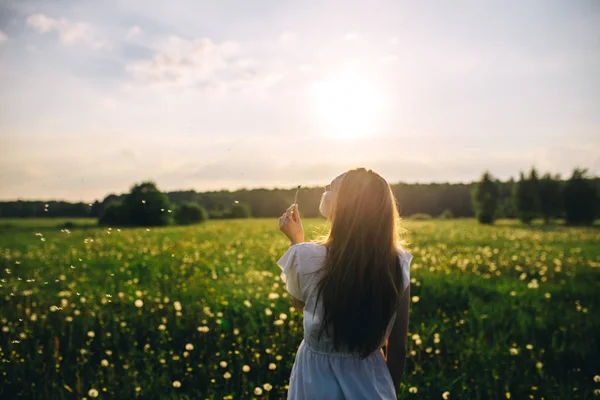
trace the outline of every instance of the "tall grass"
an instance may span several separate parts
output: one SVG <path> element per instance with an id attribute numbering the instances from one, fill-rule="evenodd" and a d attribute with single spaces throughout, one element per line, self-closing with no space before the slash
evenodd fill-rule
<path id="1" fill-rule="evenodd" d="M 125 398 L 164 399 L 283 398 L 302 330 L 302 315 L 291 307 L 290 297 L 284 291 L 275 262 L 288 246 L 273 220 L 211 221 L 198 226 L 145 229 L 1 230 L 0 239 L 0 398 Z M 600 339 L 600 290 L 600 230 L 592 228 L 523 228 L 519 225 L 481 226 L 470 220 L 450 221 L 407 221 L 407 228 L 412 232 L 411 307 L 408 363 L 400 398 L 441 398 L 446 391 L 452 399 L 509 399 L 589 399 L 600 386 Z M 307 234 L 314 236 L 323 232 L 322 220 L 304 221 Z"/>

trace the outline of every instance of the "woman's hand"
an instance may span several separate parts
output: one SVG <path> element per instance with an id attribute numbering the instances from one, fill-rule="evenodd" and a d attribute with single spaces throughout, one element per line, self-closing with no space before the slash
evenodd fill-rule
<path id="1" fill-rule="evenodd" d="M 292 204 L 282 215 L 279 219 L 279 225 L 280 229 L 290 240 L 292 245 L 304 242 L 304 232 L 297 206 L 296 204 Z"/>

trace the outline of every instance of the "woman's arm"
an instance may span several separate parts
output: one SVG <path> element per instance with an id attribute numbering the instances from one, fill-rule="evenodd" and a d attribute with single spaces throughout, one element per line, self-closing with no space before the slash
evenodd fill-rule
<path id="1" fill-rule="evenodd" d="M 399 391 L 401 380 L 405 369 L 407 349 L 408 321 L 410 301 L 410 285 L 409 285 L 400 300 L 395 322 L 389 337 L 387 341 L 386 356 L 387 365 L 395 387 L 397 392 Z"/>
<path id="2" fill-rule="evenodd" d="M 279 219 L 280 230 L 290 239 L 290 245 L 292 246 L 304 242 L 304 232 L 298 209 L 296 204 L 292 204 Z M 293 296 L 292 297 L 294 307 L 301 311 L 303 310 L 305 304 Z"/>

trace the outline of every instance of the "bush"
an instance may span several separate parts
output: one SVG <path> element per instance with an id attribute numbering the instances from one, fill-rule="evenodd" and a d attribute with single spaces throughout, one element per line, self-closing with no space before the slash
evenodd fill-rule
<path id="1" fill-rule="evenodd" d="M 184 225 L 202 222 L 208 218 L 208 214 L 204 208 L 199 205 L 195 203 L 188 202 L 182 204 L 176 209 L 175 214 L 175 220 L 177 224 Z"/>
<path id="2" fill-rule="evenodd" d="M 75 228 L 76 224 L 70 221 L 68 221 L 63 224 L 62 223 L 62 228 L 67 229 L 71 229 Z"/>
<path id="3" fill-rule="evenodd" d="M 208 218 L 211 219 L 223 219 L 227 217 L 227 215 L 221 210 L 213 210 L 215 209 L 208 211 Z"/>
<path id="4" fill-rule="evenodd" d="M 454 217 L 454 213 L 449 209 L 445 209 L 439 216 L 438 218 L 443 219 L 453 219 Z"/>
<path id="5" fill-rule="evenodd" d="M 128 221 L 127 214 L 122 204 L 118 202 L 112 202 L 104 209 L 103 213 L 99 219 L 99 225 L 108 226 L 112 226 L 127 225 Z"/>
<path id="6" fill-rule="evenodd" d="M 408 219 L 413 220 L 421 221 L 426 220 L 430 220 L 432 219 L 431 215 L 424 213 L 416 213 L 409 216 L 408 215 Z"/>
<path id="7" fill-rule="evenodd" d="M 240 218 L 250 218 L 251 216 L 251 211 L 249 206 L 245 204 L 239 203 L 235 203 L 231 209 L 230 213 L 230 217 L 235 219 Z"/>

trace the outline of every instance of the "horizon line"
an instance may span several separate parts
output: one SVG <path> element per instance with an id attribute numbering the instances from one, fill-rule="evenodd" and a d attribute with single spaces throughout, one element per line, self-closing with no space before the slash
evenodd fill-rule
<path id="1" fill-rule="evenodd" d="M 200 191 L 192 188 L 184 189 L 161 190 L 159 186 L 158 188 L 162 193 L 186 192 L 193 191 L 200 194 L 205 193 L 234 192 L 260 190 L 295 190 L 298 185 L 293 185 L 288 188 L 275 186 L 271 187 L 262 186 L 250 187 L 242 186 L 235 188 L 224 188 L 205 190 Z M 54 199 L 26 198 L 20 197 L 16 198 L 0 198 L 0 202 L 16 202 L 20 201 L 27 202 L 59 202 L 92 204 L 96 201 L 100 202 L 110 195 L 114 195 L 119 196 L 127 194 L 129 192 L 123 192 L 119 193 L 113 192 L 109 192 L 101 199 L 95 199 L 91 201 L 79 200 Z M 444 184 L 455 185 L 469 185 L 477 182 L 479 180 L 472 180 L 468 181 L 398 181 L 388 184 L 392 186 L 403 184 L 412 185 L 440 185 Z M 300 185 L 305 189 L 315 189 L 322 188 L 326 185 Z M 495 180 L 504 183 L 511 181 L 509 180 L 519 181 L 512 176 L 507 179 L 501 179 L 495 178 Z M 137 181 L 129 187 L 144 182 L 152 182 L 156 184 L 155 180 L 150 179 Z M 588 179 L 600 179 L 600 176 L 592 175 Z M 561 177 L 560 180 L 564 181 L 570 179 Z"/>

